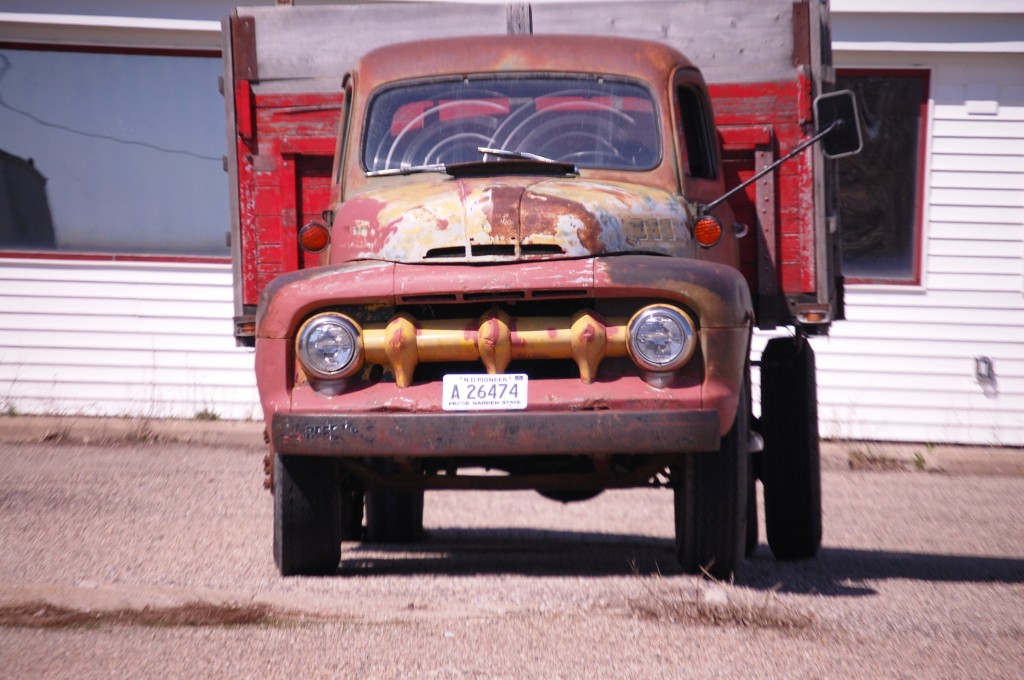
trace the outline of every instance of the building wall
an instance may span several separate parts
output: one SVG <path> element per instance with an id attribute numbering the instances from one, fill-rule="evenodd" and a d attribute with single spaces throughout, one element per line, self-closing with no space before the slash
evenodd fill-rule
<path id="1" fill-rule="evenodd" d="M 191 418 L 201 414 L 237 419 L 260 417 L 254 381 L 252 352 L 236 348 L 231 334 L 232 292 L 230 265 L 224 264 L 2 259 L 0 267 L 0 410 L 10 413 L 166 417 Z"/>
<path id="2" fill-rule="evenodd" d="M 837 65 L 845 67 L 924 68 L 930 71 L 929 131 L 926 152 L 921 282 L 912 286 L 856 285 L 847 290 L 847 320 L 836 324 L 830 337 L 813 340 L 818 355 L 821 434 L 830 438 L 1024 445 L 1024 172 L 1024 29 L 1024 11 L 1011 1 L 995 0 L 978 9 L 961 0 L 912 1 L 833 0 Z M 231 337 L 232 291 L 230 267 L 226 262 L 188 262 L 20 258 L 0 255 L 0 407 L 18 412 L 191 417 L 204 411 L 231 418 L 259 417 L 250 352 L 235 347 Z M 225 7 L 196 0 L 170 0 L 139 10 L 130 2 L 33 2 L 13 3 L 0 14 L 0 39 L 25 38 L 192 47 L 220 45 L 214 21 Z M 977 381 L 975 357 L 990 357 L 995 380 Z M 760 333 L 755 342 L 755 359 L 767 336 Z"/>

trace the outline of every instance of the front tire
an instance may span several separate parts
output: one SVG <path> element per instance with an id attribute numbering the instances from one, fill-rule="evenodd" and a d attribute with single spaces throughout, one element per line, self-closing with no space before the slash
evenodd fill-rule
<path id="1" fill-rule="evenodd" d="M 274 458 L 274 528 L 273 547 L 274 559 L 282 576 L 330 574 L 336 572 L 340 561 L 340 547 L 342 536 L 342 513 L 338 466 L 335 460 L 327 458 L 276 454 Z"/>
<path id="2" fill-rule="evenodd" d="M 749 426 L 749 398 L 744 384 L 733 426 L 723 438 L 718 452 L 687 454 L 673 470 L 677 556 L 684 571 L 693 574 L 706 574 L 717 579 L 730 579 L 744 558 L 747 540 L 747 511 L 750 464 L 748 450 Z"/>

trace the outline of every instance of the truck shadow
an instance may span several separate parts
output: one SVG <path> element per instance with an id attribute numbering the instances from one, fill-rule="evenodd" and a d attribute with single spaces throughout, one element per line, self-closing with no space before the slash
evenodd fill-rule
<path id="1" fill-rule="evenodd" d="M 851 597 L 873 595 L 878 593 L 871 583 L 879 580 L 898 579 L 927 582 L 1024 584 L 1024 557 L 1005 557 L 908 552 L 824 547 L 815 559 L 786 562 L 775 560 L 767 546 L 760 545 L 754 555 L 746 561 L 737 579 L 737 585 L 755 589 L 769 589 L 781 592 Z"/>
<path id="2" fill-rule="evenodd" d="M 430 529 L 424 541 L 413 544 L 365 544 L 343 545 L 340 573 L 349 576 L 444 574 L 449 575 L 501 574 L 536 576 L 576 575 L 585 576 L 681 574 L 674 553 L 674 542 L 663 538 L 599 533 L 553 531 L 524 528 L 490 528 L 486 529 Z"/>
<path id="3" fill-rule="evenodd" d="M 500 574 L 531 576 L 679 576 L 683 573 L 676 562 L 674 540 L 630 535 L 509 528 L 488 529 L 433 529 L 422 543 L 393 545 L 345 544 L 339 573 L 351 577 L 368 576 L 438 574 L 451 575 Z M 957 555 L 824 547 L 816 559 L 785 562 L 775 560 L 767 546 L 761 543 L 739 571 L 734 585 L 749 589 L 843 597 L 862 597 L 876 594 L 873 581 L 897 579 L 931 582 L 1000 583 L 1024 584 L 1024 557 Z"/>

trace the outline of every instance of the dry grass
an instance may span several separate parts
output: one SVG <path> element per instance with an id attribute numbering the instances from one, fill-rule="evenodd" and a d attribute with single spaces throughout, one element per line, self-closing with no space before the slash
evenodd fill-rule
<path id="1" fill-rule="evenodd" d="M 875 472 L 907 471 L 911 468 L 907 461 L 888 456 L 873 454 L 869 452 L 858 450 L 851 450 L 848 454 L 848 465 L 851 470 Z"/>
<path id="2" fill-rule="evenodd" d="M 757 603 L 735 601 L 736 597 L 730 596 L 723 600 L 707 598 L 702 590 L 690 595 L 680 592 L 677 597 L 648 597 L 630 602 L 631 610 L 642 619 L 661 622 L 718 627 L 753 628 L 783 630 L 803 630 L 815 626 L 815 617 L 811 614 L 795 610 L 782 603 L 773 592 L 768 593 L 763 602 Z"/>

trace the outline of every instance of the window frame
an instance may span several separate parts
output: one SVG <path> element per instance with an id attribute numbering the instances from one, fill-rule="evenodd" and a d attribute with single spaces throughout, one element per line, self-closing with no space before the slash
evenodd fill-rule
<path id="1" fill-rule="evenodd" d="M 922 85 L 922 97 L 918 108 L 919 118 L 916 163 L 914 224 L 910 226 L 913 252 L 911 258 L 910 274 L 908 278 L 899 278 L 844 275 L 844 284 L 859 286 L 892 286 L 904 289 L 910 289 L 922 286 L 925 245 L 926 180 L 928 173 L 928 142 L 931 119 L 930 115 L 932 72 L 930 68 L 861 66 L 863 67 L 836 67 L 836 79 L 874 76 L 917 79 Z"/>
<path id="2" fill-rule="evenodd" d="M 673 87 L 673 95 L 679 139 L 684 154 L 685 166 L 683 173 L 687 179 L 703 181 L 715 181 L 719 179 L 720 169 L 720 161 L 718 157 L 718 147 L 713 127 L 713 115 L 710 101 L 705 91 L 692 81 L 684 78 L 677 78 Z M 694 150 L 702 152 L 701 164 L 704 168 L 703 172 L 694 172 Z M 685 92 L 689 101 L 685 102 L 681 93 Z M 699 115 L 695 116 L 686 115 L 695 112 Z"/>

